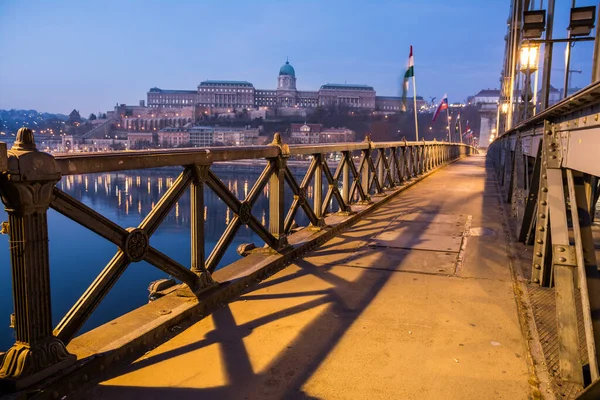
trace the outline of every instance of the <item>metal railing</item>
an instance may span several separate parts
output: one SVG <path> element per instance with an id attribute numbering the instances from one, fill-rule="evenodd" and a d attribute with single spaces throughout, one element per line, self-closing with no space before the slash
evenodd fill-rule
<path id="1" fill-rule="evenodd" d="M 375 143 L 368 140 L 358 143 L 287 146 L 277 134 L 269 146 L 102 153 L 53 156 L 37 151 L 30 129 L 21 128 L 13 147 L 6 156 L 0 157 L 0 193 L 10 219 L 3 229 L 10 234 L 16 343 L 3 356 L 0 368 L 0 381 L 19 387 L 38 381 L 75 361 L 65 348 L 131 263 L 143 260 L 181 281 L 196 295 L 215 285 L 212 275 L 240 227 L 246 225 L 259 236 L 272 251 L 284 253 L 289 246 L 287 239 L 293 229 L 296 214 L 301 207 L 314 229 L 323 228 L 325 215 L 335 212 L 351 214 L 353 205 L 371 203 L 371 195 L 382 195 L 409 180 L 476 150 L 466 145 L 437 142 L 401 142 Z M 51 318 L 47 221 L 46 214 L 50 207 L 119 247 L 117 252 L 81 297 L 53 329 Z M 62 176 L 164 167 L 181 165 L 184 169 L 155 206 L 137 227 L 123 228 L 55 186 Z M 191 260 L 189 269 L 150 245 L 150 238 L 189 187 L 191 194 Z M 249 159 L 265 159 L 266 166 L 244 199 L 238 199 L 210 168 L 213 163 Z M 213 191 L 233 212 L 234 216 L 210 254 L 205 256 L 204 207 L 204 185 Z M 268 226 L 263 225 L 250 211 L 267 184 L 269 191 Z M 288 157 L 308 155 L 312 158 L 302 181 L 298 182 L 287 165 Z M 342 153 L 335 170 L 330 169 L 325 154 Z M 289 209 L 284 208 L 284 187 L 286 183 L 294 197 Z M 311 184 L 314 195 L 311 205 L 307 193 Z M 323 197 L 323 176 L 329 186 Z M 360 152 L 360 161 L 356 165 L 353 156 Z M 338 203 L 338 210 L 331 209 L 332 200 Z"/>
<path id="2" fill-rule="evenodd" d="M 494 164 L 505 201 L 511 203 L 512 217 L 516 219 L 518 240 L 533 246 L 531 265 L 531 282 L 546 287 L 555 286 L 558 329 L 560 374 L 561 378 L 583 387 L 584 377 L 579 346 L 576 293 L 580 292 L 589 365 L 592 381 L 598 381 L 597 346 L 600 339 L 600 280 L 592 232 L 595 209 L 600 193 L 599 179 L 600 175 L 600 82 L 591 85 L 515 127 L 493 142 L 488 149 L 488 159 Z"/>

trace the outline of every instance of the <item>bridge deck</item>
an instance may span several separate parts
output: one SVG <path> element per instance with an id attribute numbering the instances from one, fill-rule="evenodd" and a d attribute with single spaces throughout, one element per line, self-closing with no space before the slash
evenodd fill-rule
<path id="1" fill-rule="evenodd" d="M 503 228 L 502 209 L 491 170 L 486 173 L 483 156 L 473 156 L 445 168 L 406 191 L 351 229 L 262 283 L 254 290 L 193 325 L 92 389 L 91 398 L 199 398 L 262 399 L 266 398 L 383 399 L 435 399 L 444 398 L 477 399 L 527 399 L 530 392 L 527 353 L 519 322 Z"/>

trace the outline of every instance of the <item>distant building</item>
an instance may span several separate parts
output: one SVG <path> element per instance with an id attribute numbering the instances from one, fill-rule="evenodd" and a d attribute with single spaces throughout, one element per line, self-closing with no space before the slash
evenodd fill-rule
<path id="1" fill-rule="evenodd" d="M 501 91 L 498 89 L 486 89 L 482 90 L 470 99 L 470 103 L 478 108 L 480 116 L 480 131 L 473 135 L 478 138 L 479 144 L 482 148 L 487 148 L 490 142 L 490 140 L 496 133 L 497 115 Z"/>
<path id="2" fill-rule="evenodd" d="M 169 127 L 161 129 L 157 134 L 158 142 L 161 146 L 176 147 L 189 144 L 193 147 L 209 147 L 217 145 L 232 146 L 249 146 L 258 145 L 259 137 L 259 132 L 258 128 L 242 127 L 198 126 L 187 125 L 183 127 Z M 144 141 L 149 138 L 142 133 L 129 133 L 133 140 Z M 136 145 L 132 142 L 131 145 Z"/>
<path id="3" fill-rule="evenodd" d="M 82 123 L 82 119 L 79 112 L 78 111 L 74 109 L 69 115 L 69 117 L 66 123 L 67 125 L 72 126 L 78 126 Z"/>
<path id="4" fill-rule="evenodd" d="M 221 143 L 226 146 L 249 146 L 258 145 L 259 132 L 257 128 L 243 127 L 222 127 L 216 126 L 214 129 L 214 143 Z"/>
<path id="5" fill-rule="evenodd" d="M 304 124 L 294 123 L 290 125 L 291 137 L 291 143 L 296 144 L 315 144 L 319 143 L 320 138 L 320 134 L 323 127 L 322 124 Z"/>
<path id="6" fill-rule="evenodd" d="M 290 141 L 294 144 L 308 144 L 331 143 L 338 143 L 351 142 L 355 141 L 355 132 L 347 128 L 323 128 L 322 124 L 294 124 L 296 123 L 290 125 L 291 137 Z"/>
<path id="7" fill-rule="evenodd" d="M 355 142 L 355 132 L 347 128 L 328 128 L 321 131 L 319 135 L 319 143 L 340 143 Z"/>
<path id="8" fill-rule="evenodd" d="M 249 109 L 254 108 L 255 104 L 254 94 L 255 90 L 251 83 L 244 81 L 229 81 L 209 80 L 201 82 L 198 88 L 198 102 L 200 106 L 212 107 L 225 110 L 226 109 L 231 111 L 236 110 L 240 111 L 244 109 Z"/>
<path id="9" fill-rule="evenodd" d="M 475 105 L 480 104 L 490 104 L 494 103 L 497 104 L 499 100 L 500 96 L 500 89 L 483 89 L 471 98 L 471 103 Z"/>
<path id="10" fill-rule="evenodd" d="M 138 149 L 152 147 L 156 144 L 156 136 L 151 132 L 128 132 L 127 138 L 128 142 L 128 149 Z"/>
<path id="11" fill-rule="evenodd" d="M 344 84 L 331 84 L 329 83 L 320 87 L 319 94 L 319 106 L 343 106 L 352 108 L 375 109 L 375 100 L 376 94 L 373 87 L 366 85 Z"/>
<path id="12" fill-rule="evenodd" d="M 321 106 L 332 106 L 347 107 L 353 109 L 401 111 L 401 97 L 377 96 L 374 87 L 362 84 L 343 84 L 329 83 L 322 85 L 318 91 L 302 91 L 297 89 L 297 78 L 293 66 L 287 61 L 279 70 L 276 89 L 256 89 L 252 83 L 246 81 L 226 80 L 207 80 L 200 83 L 196 90 L 167 90 L 154 87 L 147 92 L 147 103 L 149 108 L 168 108 L 189 106 L 197 104 L 208 109 L 213 113 L 219 113 L 266 108 L 276 109 L 280 108 L 287 109 L 294 108 L 311 110 Z M 418 97 L 417 108 L 425 107 L 426 103 L 422 98 Z M 412 108 L 412 99 L 408 107 Z M 284 114 L 291 115 L 290 111 Z"/>
<path id="13" fill-rule="evenodd" d="M 147 103 L 149 108 L 168 107 L 175 107 L 190 106 L 199 102 L 198 91 L 192 90 L 163 90 L 156 87 L 152 87 L 147 94 Z"/>
<path id="14" fill-rule="evenodd" d="M 384 113 L 393 113 L 402 111 L 402 98 L 394 96 L 376 96 L 375 101 L 375 109 Z M 427 106 L 427 102 L 421 96 L 417 96 L 417 110 L 425 109 Z M 407 110 L 414 108 L 414 102 L 413 97 L 407 97 L 406 104 Z"/>
<path id="15" fill-rule="evenodd" d="M 210 147 L 214 145 L 214 127 L 200 126 L 193 126 L 188 128 L 187 127 L 190 137 L 190 142 L 193 147 Z"/>
<path id="16" fill-rule="evenodd" d="M 557 103 L 558 102 L 562 99 L 562 90 L 560 90 L 550 85 L 549 91 L 548 106 L 550 106 Z M 539 91 L 538 92 L 537 101 L 537 105 L 540 109 L 541 105 L 541 102 L 542 90 L 541 90 Z M 575 92 L 570 89 L 569 91 L 569 95 Z"/>
<path id="17" fill-rule="evenodd" d="M 194 105 L 153 108 L 121 104 L 116 106 L 114 111 L 111 115 L 118 130 L 137 131 L 149 131 L 156 132 L 166 127 L 181 127 L 194 122 L 202 110 L 198 106 Z"/>
<path id="18" fill-rule="evenodd" d="M 190 133 L 188 129 L 179 127 L 169 127 L 161 129 L 158 133 L 158 144 L 162 147 L 178 147 L 188 145 L 190 144 Z"/>

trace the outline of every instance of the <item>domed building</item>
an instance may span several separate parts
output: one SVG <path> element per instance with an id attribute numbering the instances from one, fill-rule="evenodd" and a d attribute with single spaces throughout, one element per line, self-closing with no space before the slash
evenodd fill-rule
<path id="1" fill-rule="evenodd" d="M 253 84 L 247 81 L 221 80 L 207 80 L 200 83 L 196 91 L 184 90 L 164 90 L 153 87 L 148 93 L 148 107 L 155 108 L 166 108 L 194 106 L 198 106 L 210 113 L 238 113 L 244 111 L 268 111 L 280 116 L 305 115 L 318 107 L 339 107 L 351 109 L 376 110 L 384 112 L 400 112 L 402 104 L 402 98 L 394 96 L 377 96 L 374 88 L 370 85 L 342 83 L 344 84 L 328 83 L 321 86 L 319 90 L 303 91 L 297 89 L 297 79 L 294 67 L 287 61 L 279 68 L 277 80 L 277 87 L 273 89 L 256 89 Z M 417 103 L 418 107 L 424 104 L 423 98 L 417 97 Z"/>
<path id="2" fill-rule="evenodd" d="M 291 66 L 288 59 L 286 62 L 280 69 L 278 78 L 277 95 L 277 105 L 280 107 L 295 107 L 297 103 L 296 97 L 297 99 L 296 80 L 295 71 L 292 65 Z"/>
<path id="3" fill-rule="evenodd" d="M 295 71 L 292 65 L 291 66 L 287 59 L 286 62 L 280 69 L 278 79 L 278 90 L 296 90 L 296 82 Z"/>

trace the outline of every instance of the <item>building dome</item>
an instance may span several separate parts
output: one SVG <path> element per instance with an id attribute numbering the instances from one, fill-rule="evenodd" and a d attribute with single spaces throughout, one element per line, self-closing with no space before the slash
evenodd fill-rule
<path id="1" fill-rule="evenodd" d="M 286 61 L 286 62 L 280 69 L 279 75 L 285 75 L 293 77 L 295 77 L 295 71 L 293 67 L 289 64 L 289 61 Z"/>

